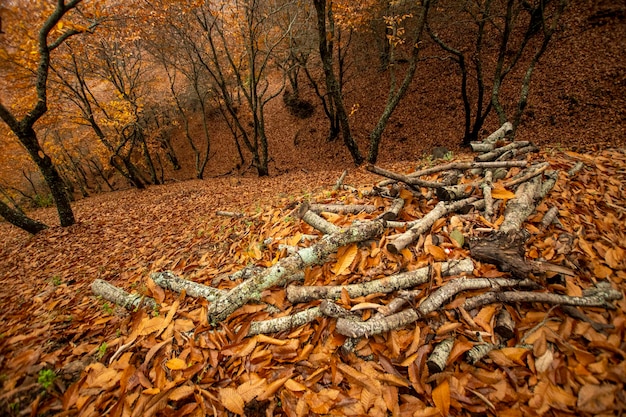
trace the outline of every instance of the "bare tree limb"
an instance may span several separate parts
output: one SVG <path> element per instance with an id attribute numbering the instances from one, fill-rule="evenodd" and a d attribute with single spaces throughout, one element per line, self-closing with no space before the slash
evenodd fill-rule
<path id="1" fill-rule="evenodd" d="M 151 274 L 152 280 L 159 286 L 179 293 L 184 290 L 188 296 L 204 298 L 209 301 L 213 301 L 226 293 L 221 290 L 181 278 L 176 275 L 171 271 L 164 271 Z"/>
<path id="2" fill-rule="evenodd" d="M 325 262 L 329 255 L 342 246 L 369 239 L 382 233 L 384 229 L 384 221 L 375 220 L 363 223 L 356 223 L 347 229 L 324 236 L 319 242 L 310 247 L 301 249 L 295 254 L 283 259 L 261 273 L 242 283 L 232 289 L 209 306 L 208 313 L 209 323 L 217 323 L 227 318 L 230 314 L 250 300 L 259 299 L 262 291 L 275 285 L 282 284 L 292 276 L 309 265 L 317 264 Z"/>
<path id="3" fill-rule="evenodd" d="M 396 255 L 410 244 L 422 234 L 429 230 L 436 220 L 448 214 L 461 209 L 478 200 L 478 197 L 471 197 L 466 199 L 447 204 L 443 202 L 439 202 L 433 209 L 408 230 L 394 239 L 393 241 L 387 244 L 387 249 Z"/>
<path id="4" fill-rule="evenodd" d="M 95 279 L 91 286 L 91 289 L 94 294 L 125 308 L 130 310 L 138 308 L 143 305 L 151 309 L 156 308 L 157 304 L 155 300 L 149 297 L 146 297 L 140 294 L 131 294 L 107 282 L 100 279 Z"/>
<path id="5" fill-rule="evenodd" d="M 525 292 L 508 291 L 504 292 L 495 292 L 493 291 L 470 298 L 466 300 L 463 306 L 466 310 L 472 309 L 496 302 L 501 302 L 512 303 L 521 302 L 542 303 L 563 305 L 587 307 L 602 307 L 610 309 L 615 309 L 609 302 L 621 299 L 623 295 L 619 291 L 609 288 L 593 294 L 578 297 L 549 293 Z"/>

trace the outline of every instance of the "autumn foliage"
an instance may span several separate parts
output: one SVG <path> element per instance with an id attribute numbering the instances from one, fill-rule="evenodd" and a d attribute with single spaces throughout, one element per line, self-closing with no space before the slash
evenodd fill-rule
<path id="1" fill-rule="evenodd" d="M 491 1 L 226 1 L 6 0 L 0 7 L 0 215 L 33 235 L 0 220 L 0 414 L 80 416 L 325 415 L 435 416 L 616 415 L 626 410 L 626 321 L 625 154 L 624 33 L 624 7 L 603 1 Z M 391 245 L 408 226 L 385 227 L 384 232 L 342 246 L 318 263 L 306 264 L 294 288 L 368 283 L 426 267 L 428 281 L 408 290 L 351 297 L 345 289 L 326 301 L 346 317 L 319 314 L 320 300 L 294 301 L 281 281 L 264 289 L 221 317 L 214 301 L 161 288 L 152 274 L 164 271 L 214 288 L 222 295 L 318 242 L 323 236 L 376 220 L 401 199 L 400 222 L 419 221 L 436 209 L 440 194 L 422 186 L 375 185 L 382 179 L 353 163 L 368 160 L 400 175 L 452 161 L 470 161 L 461 145 L 485 137 L 509 118 L 515 125 L 512 139 L 540 144 L 542 151 L 527 158 L 558 172 L 556 184 L 522 225 L 529 235 L 517 256 L 533 265 L 554 264 L 564 269 L 533 275 L 534 293 L 584 298 L 605 285 L 619 296 L 603 307 L 571 308 L 547 303 L 503 300 L 465 310 L 464 304 L 487 290 L 464 291 L 402 327 L 354 338 L 346 337 L 346 320 L 367 321 L 383 314 L 402 297 L 406 308 L 417 313 L 429 297 L 462 278 L 508 279 L 520 273 L 472 257 L 467 242 L 503 226 L 506 204 L 516 196 L 510 182 L 521 169 L 513 167 L 491 192 L 497 203 L 489 215 L 481 209 L 447 213 L 434 221 L 418 239 L 397 251 Z M 126 309 L 92 294 L 91 284 L 100 279 L 157 306 Z M 317 204 L 366 205 L 359 213 L 320 212 L 328 231 L 323 233 L 300 218 L 301 208 Z M 314 313 L 306 323 L 267 333 L 249 331 L 262 320 L 298 317 Z M 474 272 L 450 276 L 440 269 L 443 261 L 468 260 Z M 507 313 L 512 321 L 509 338 L 501 340 L 499 318 Z M 485 193 L 469 181 L 459 192 Z M 446 181 L 441 174 L 432 174 L 423 181 Z M 344 187 L 333 187 L 345 167 Z M 556 220 L 542 224 L 551 208 Z M 432 357 L 446 350 L 442 364 Z"/>

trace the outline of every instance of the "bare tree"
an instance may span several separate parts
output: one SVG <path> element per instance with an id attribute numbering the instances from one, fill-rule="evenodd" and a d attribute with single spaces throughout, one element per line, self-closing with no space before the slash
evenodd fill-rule
<path id="1" fill-rule="evenodd" d="M 38 34 L 37 40 L 39 57 L 36 71 L 35 87 L 37 100 L 33 108 L 20 119 L 4 105 L 0 102 L 0 117 L 8 126 L 24 147 L 41 172 L 49 188 L 56 205 L 61 225 L 69 226 L 75 223 L 75 218 L 71 207 L 70 200 L 65 184 L 50 157 L 46 155 L 39 141 L 34 125 L 48 110 L 47 101 L 48 78 L 51 59 L 51 53 L 71 37 L 81 32 L 71 28 L 64 31 L 51 42 L 48 38 L 52 31 L 66 14 L 79 5 L 82 0 L 74 0 L 67 2 L 63 0 L 58 0 L 53 12 L 45 21 Z M 0 206 L 0 214 L 11 223 L 32 233 L 42 230 L 45 226 L 28 218 L 23 214 L 14 210 L 2 202 Z"/>

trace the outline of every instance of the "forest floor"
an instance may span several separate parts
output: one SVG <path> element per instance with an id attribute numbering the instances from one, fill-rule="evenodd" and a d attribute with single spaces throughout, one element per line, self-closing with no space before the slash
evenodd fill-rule
<path id="1" fill-rule="evenodd" d="M 335 333 L 332 319 L 319 319 L 303 326 L 266 337 L 245 338 L 234 330 L 244 322 L 268 316 L 251 304 L 222 323 L 220 333 L 207 332 L 206 302 L 156 288 L 149 277 L 152 272 L 171 270 L 184 278 L 226 289 L 236 284 L 223 278 L 249 265 L 268 266 L 286 254 L 277 247 L 280 239 L 293 244 L 313 230 L 294 216 L 302 201 L 386 204 L 348 191 L 332 191 L 341 171 L 297 171 L 269 178 L 228 177 L 108 193 L 74 203 L 78 223 L 68 228 L 53 227 L 32 237 L 0 222 L 0 292 L 0 365 L 3 388 L 0 398 L 1 412 L 10 415 L 103 415 L 193 415 L 239 413 L 264 416 L 266 408 L 275 415 L 362 414 L 435 415 L 448 409 L 452 414 L 486 413 L 502 415 L 542 414 L 613 415 L 626 410 L 626 300 L 615 301 L 616 310 L 585 308 L 586 319 L 601 326 L 596 331 L 589 322 L 542 303 L 513 304 L 517 337 L 475 366 L 452 359 L 443 373 L 430 375 L 424 362 L 433 345 L 450 334 L 457 334 L 456 359 L 477 342 L 473 334 L 480 331 L 486 339 L 493 337 L 494 306 L 471 313 L 473 319 L 453 315 L 454 306 L 448 306 L 436 317 L 364 340 L 357 347 L 357 354 L 338 354 L 345 337 Z M 546 148 L 532 159 L 545 160 L 561 172 L 558 183 L 525 226 L 533 233 L 525 249 L 527 257 L 564 261 L 557 238 L 566 232 L 574 238 L 570 259 L 577 267 L 577 276 L 549 286 L 550 291 L 578 294 L 604 278 L 623 294 L 626 289 L 626 151 L 622 148 L 585 154 Z M 94 296 L 89 287 L 97 277 L 128 291 L 154 296 L 161 304 L 160 312 L 129 312 Z M 407 253 L 375 259 L 377 275 L 412 269 L 437 261 L 436 252 L 422 253 L 435 234 L 446 233 L 441 223 Z M 362 191 L 370 188 L 381 179 L 362 168 L 352 168 L 344 181 Z M 282 287 L 264 293 L 262 298 L 288 313 L 298 308 L 287 301 Z M 537 228 L 543 212 L 556 205 L 562 227 Z M 308 274 L 325 276 L 322 282 L 341 282 L 333 273 L 336 256 L 325 265 L 312 268 Z M 366 302 L 384 305 L 392 299 L 380 294 L 374 297 L 342 300 L 350 307 Z M 349 265 L 350 280 L 369 279 L 358 259 Z M 55 224 L 55 210 L 45 208 L 31 214 L 49 224 Z M 397 172 L 410 172 L 417 167 L 415 161 L 383 165 Z M 575 176 L 567 179 L 565 172 L 580 160 L 586 167 Z M 242 219 L 216 216 L 217 209 L 243 213 Z M 502 275 L 476 262 L 476 274 Z M 468 257 L 467 248 L 455 248 L 450 258 Z M 352 220 L 338 216 L 330 218 L 341 226 Z M 415 208 L 406 212 L 419 217 L 420 203 Z M 269 236 L 277 240 L 271 245 L 262 244 Z M 471 156 L 458 154 L 454 160 L 467 160 Z M 418 164 L 425 166 L 433 163 L 423 158 Z"/>
<path id="2" fill-rule="evenodd" d="M 386 207 L 387 201 L 332 188 L 344 169 L 349 171 L 344 183 L 366 191 L 382 179 L 362 168 L 353 168 L 345 146 L 325 141 L 326 123 L 318 107 L 314 119 L 300 120 L 286 114 L 280 99 L 268 104 L 271 178 L 255 178 L 251 170 L 235 173 L 236 156 L 226 130 L 217 133 L 206 180 L 177 181 L 173 174 L 166 185 L 101 194 L 72 203 L 79 223 L 61 229 L 53 207 L 28 213 L 52 227 L 33 237 L 0 221 L 0 415 L 227 415 L 395 415 L 436 416 L 448 412 L 452 415 L 621 415 L 626 409 L 626 300 L 614 301 L 615 309 L 594 308 L 580 309 L 584 316 L 573 317 L 561 308 L 540 303 L 519 303 L 458 314 L 459 299 L 422 321 L 360 341 L 354 353 L 340 353 L 345 338 L 335 331 L 335 319 L 323 318 L 285 332 L 245 338 L 238 326 L 268 316 L 257 305 L 247 305 L 221 324 L 220 331 L 210 332 L 206 322 L 207 302 L 157 288 L 149 274 L 170 269 L 186 279 L 226 289 L 237 283 L 224 278 L 250 265 L 268 266 L 287 254 L 278 248 L 279 239 L 293 246 L 313 230 L 295 216 L 300 202 L 368 203 Z M 573 263 L 577 276 L 547 282 L 547 291 L 578 296 L 604 279 L 623 295 L 626 290 L 626 119 L 624 18 L 609 22 L 590 20 L 572 6 L 572 16 L 555 46 L 537 68 L 529 107 L 517 137 L 541 145 L 541 152 L 532 158 L 560 171 L 558 183 L 524 225 L 532 234 L 524 249 L 526 258 Z M 441 61 L 433 60 L 433 72 L 419 72 L 412 90 L 390 122 L 383 140 L 379 162 L 382 167 L 404 174 L 433 163 L 427 157 L 435 146 L 448 146 L 455 161 L 473 158 L 459 148 L 462 111 L 450 98 L 461 94 L 438 79 L 459 76 Z M 353 261 L 336 276 L 338 261 L 347 259 L 345 249 L 324 264 L 310 269 L 305 278 L 327 284 L 371 279 L 436 263 L 441 250 L 449 249 L 451 260 L 468 257 L 468 248 L 450 246 L 449 229 L 460 220 L 450 215 L 400 256 L 386 253 L 380 248 L 393 232 L 387 231 L 380 241 L 361 246 Z M 356 138 L 362 146 L 380 111 L 387 89 L 378 72 L 362 73 L 363 80 L 348 86 Z M 154 297 L 161 303 L 160 311 L 127 311 L 92 295 L 90 285 L 99 278 L 126 290 Z M 470 347 L 494 338 L 494 321 L 498 309 L 511 310 L 516 324 L 515 337 L 473 366 L 462 359 Z M 434 346 L 452 334 L 458 338 L 445 371 L 430 375 L 426 361 Z M 378 305 L 389 304 L 391 295 L 338 300 L 366 316 Z M 277 287 L 263 293 L 263 300 L 280 308 L 285 315 L 304 308 L 287 302 L 284 289 Z M 405 211 L 408 220 L 421 217 L 437 201 L 417 198 Z M 497 228 L 499 219 L 491 223 L 475 218 L 463 226 L 468 238 L 483 228 Z M 562 226 L 538 227 L 543 215 L 549 207 L 557 207 Z M 503 273 L 476 261 L 475 275 L 497 277 Z M 327 216 L 343 227 L 353 220 L 376 217 L 372 216 Z M 439 278 L 420 288 L 430 294 L 452 278 Z M 564 174 L 579 160 L 586 166 L 571 179 Z M 242 218 L 218 217 L 216 210 L 244 213 Z M 572 236 L 569 253 L 558 238 Z M 596 2 L 581 2 L 593 10 Z M 363 262 L 375 272 L 363 271 Z"/>

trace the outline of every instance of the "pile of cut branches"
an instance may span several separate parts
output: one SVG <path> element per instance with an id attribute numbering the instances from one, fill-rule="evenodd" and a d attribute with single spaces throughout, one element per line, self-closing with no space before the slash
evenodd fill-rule
<path id="1" fill-rule="evenodd" d="M 96 414 L 107 410 L 112 415 L 199 415 L 229 411 L 237 414 L 265 415 L 265 409 L 291 416 L 315 414 L 358 415 L 437 415 L 481 413 L 516 416 L 530 411 L 541 414 L 553 410 L 597 414 L 625 406 L 623 391 L 626 373 L 623 341 L 624 320 L 612 325 L 603 313 L 623 297 L 610 273 L 624 268 L 619 245 L 604 251 L 607 274 L 598 277 L 580 257 L 585 244 L 579 233 L 563 220 L 567 202 L 546 198 L 585 169 L 583 161 L 555 164 L 542 160 L 530 142 L 516 142 L 506 145 L 488 143 L 474 160 L 443 161 L 407 174 L 370 166 L 366 170 L 387 178 L 370 189 L 358 190 L 340 183 L 319 202 L 303 202 L 290 213 L 301 221 L 298 235 L 284 237 L 278 225 L 268 230 L 263 242 L 251 250 L 259 261 L 231 274 L 214 275 L 212 285 L 193 282 L 170 271 L 156 272 L 147 280 L 145 294 L 130 294 L 99 279 L 91 287 L 96 294 L 136 312 L 133 327 L 107 364 L 93 363 L 63 398 L 67 408 Z M 607 352 L 603 367 L 617 360 L 618 370 L 603 384 L 594 375 L 607 369 L 589 368 L 597 359 L 576 346 L 582 339 Z M 222 213 L 237 221 L 245 221 L 245 213 Z"/>

